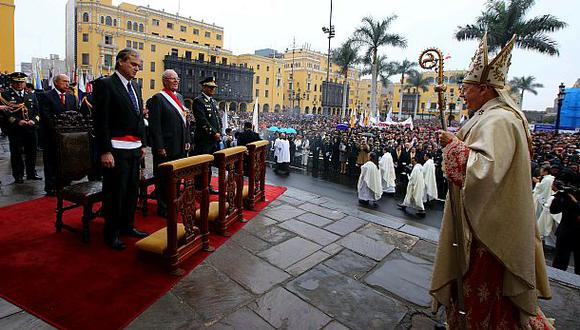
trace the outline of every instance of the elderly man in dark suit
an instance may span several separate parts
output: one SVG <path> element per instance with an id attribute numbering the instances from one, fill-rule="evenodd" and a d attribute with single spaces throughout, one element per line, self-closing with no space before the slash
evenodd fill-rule
<path id="1" fill-rule="evenodd" d="M 163 182 L 159 180 L 158 165 L 161 163 L 186 157 L 187 153 L 190 148 L 190 141 L 189 126 L 187 118 L 187 110 L 184 106 L 183 96 L 177 92 L 179 85 L 180 79 L 174 70 L 168 69 L 163 74 L 162 78 L 164 89 L 153 96 L 148 102 L 149 118 L 148 117 L 150 141 L 153 155 L 154 174 L 156 179 L 156 187 L 158 203 L 158 214 L 166 216 L 166 202 L 164 196 L 164 187 Z"/>
<path id="2" fill-rule="evenodd" d="M 41 129 L 41 138 L 44 143 L 43 154 L 43 158 L 45 182 L 45 191 L 48 196 L 54 196 L 55 192 L 56 176 L 55 178 L 56 154 L 54 139 L 54 134 L 53 121 L 55 117 L 68 111 L 78 111 L 75 96 L 67 93 L 69 86 L 69 77 L 64 74 L 58 74 L 53 78 L 54 89 L 44 93 L 39 93 L 37 97 L 40 105 Z"/>
<path id="3" fill-rule="evenodd" d="M 193 107 L 192 111 L 196 122 L 196 127 L 194 137 L 194 148 L 193 155 L 212 154 L 219 149 L 219 143 L 221 139 L 222 123 L 218 111 L 215 99 L 213 97 L 217 87 L 214 77 L 209 77 L 199 82 L 202 86 L 202 94 L 193 100 Z M 211 193 L 218 193 L 210 186 L 209 188 Z"/>
<path id="4" fill-rule="evenodd" d="M 127 235 L 137 237 L 146 237 L 146 233 L 139 231 L 134 227 L 134 215 L 137 202 L 140 159 L 144 156 L 146 144 L 141 87 L 132 81 L 139 70 L 142 63 L 138 52 L 129 48 L 120 51 L 116 56 L 115 73 L 108 77 L 96 81 L 94 87 L 94 105 L 95 127 L 98 151 L 103 169 L 103 207 L 105 218 L 104 236 L 105 242 L 114 250 L 124 250 L 127 246 L 120 240 L 119 235 Z"/>

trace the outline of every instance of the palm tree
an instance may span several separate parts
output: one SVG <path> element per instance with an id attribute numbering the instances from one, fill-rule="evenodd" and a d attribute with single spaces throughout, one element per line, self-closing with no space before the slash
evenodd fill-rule
<path id="1" fill-rule="evenodd" d="M 460 41 L 474 39 L 481 39 L 487 30 L 488 36 L 488 46 L 491 53 L 499 50 L 507 44 L 515 33 L 517 36 L 516 45 L 521 48 L 528 49 L 551 55 L 559 55 L 558 43 L 546 34 L 557 31 L 567 26 L 567 23 L 559 20 L 554 16 L 547 14 L 529 19 L 525 19 L 526 13 L 535 5 L 535 0 L 488 0 L 487 7 L 476 20 L 474 24 L 470 24 L 463 26 L 459 26 L 459 30 L 455 33 L 455 38 Z"/>
<path id="2" fill-rule="evenodd" d="M 377 69 L 378 53 L 379 48 L 385 46 L 392 46 L 405 48 L 407 44 L 406 39 L 402 36 L 398 34 L 389 33 L 388 29 L 390 25 L 398 16 L 390 16 L 385 19 L 376 21 L 371 17 L 364 17 L 362 20 L 362 25 L 355 30 L 352 41 L 367 47 L 367 55 L 372 59 L 371 90 L 371 112 L 373 116 L 376 116 L 376 90 L 378 71 Z"/>
<path id="3" fill-rule="evenodd" d="M 417 71 L 411 71 L 407 79 L 407 83 L 405 84 L 405 88 L 414 88 L 416 91 L 416 105 L 415 103 L 413 118 L 416 119 L 417 111 L 419 107 L 420 95 L 420 88 L 424 92 L 428 91 L 429 85 L 429 80 Z"/>
<path id="4" fill-rule="evenodd" d="M 340 66 L 341 72 L 344 75 L 343 92 L 342 109 L 341 118 L 345 116 L 346 112 L 347 102 L 347 97 L 348 75 L 349 69 L 354 65 L 360 62 L 360 59 L 358 55 L 358 48 L 352 41 L 348 40 L 339 47 L 340 48 L 334 50 L 332 54 L 333 58 L 333 62 Z"/>
<path id="5" fill-rule="evenodd" d="M 537 88 L 544 88 L 543 84 L 534 82 L 536 78 L 533 76 L 524 76 L 520 77 L 516 77 L 512 78 L 509 83 L 511 87 L 512 92 L 519 95 L 519 103 L 522 108 L 523 106 L 523 97 L 525 92 L 529 92 L 535 95 L 539 92 L 536 91 Z"/>
<path id="6" fill-rule="evenodd" d="M 402 117 L 403 98 L 404 92 L 404 87 L 405 75 L 407 75 L 414 71 L 414 69 L 417 65 L 417 62 L 412 62 L 406 59 L 401 62 L 392 62 L 396 74 L 401 74 L 400 87 L 401 85 L 400 94 L 400 106 L 398 115 L 399 121 Z"/>
<path id="7" fill-rule="evenodd" d="M 391 83 L 389 79 L 393 75 L 397 74 L 395 66 L 392 62 L 387 62 L 387 55 L 379 55 L 376 62 L 377 73 L 378 81 L 380 78 L 381 86 L 385 88 Z M 362 75 L 367 75 L 372 74 L 372 68 L 373 68 L 371 56 L 367 56 L 362 59 L 364 66 L 362 71 Z"/>

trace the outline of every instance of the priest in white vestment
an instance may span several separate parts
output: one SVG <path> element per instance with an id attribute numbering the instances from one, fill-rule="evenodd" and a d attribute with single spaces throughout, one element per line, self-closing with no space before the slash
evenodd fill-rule
<path id="1" fill-rule="evenodd" d="M 425 186 L 424 195 L 424 202 L 426 202 L 437 199 L 438 195 L 436 178 L 435 165 L 432 159 L 430 154 L 426 153 L 424 157 L 425 162 L 423 166 L 423 173 Z"/>
<path id="2" fill-rule="evenodd" d="M 421 216 L 425 216 L 425 211 L 423 201 L 425 186 L 423 172 L 423 167 L 417 162 L 415 158 L 412 158 L 411 161 L 413 168 L 409 176 L 409 180 L 405 197 L 404 201 L 398 206 L 405 212 L 408 206 L 417 210 L 417 215 Z"/>
<path id="3" fill-rule="evenodd" d="M 285 133 L 282 133 L 279 139 L 276 140 L 274 146 L 275 150 L 274 151 L 274 155 L 276 158 L 277 165 L 274 171 L 277 174 L 289 175 L 290 151 L 290 146 Z"/>
<path id="4" fill-rule="evenodd" d="M 546 202 L 542 206 L 542 211 L 537 221 L 539 232 L 541 237 L 545 244 L 551 246 L 555 248 L 556 242 L 555 232 L 557 228 L 561 221 L 562 213 L 552 214 L 550 212 L 550 207 L 554 198 L 556 191 L 553 191 L 551 195 L 547 198 Z"/>
<path id="5" fill-rule="evenodd" d="M 380 172 L 377 163 L 377 157 L 375 153 L 369 153 L 369 160 L 361 166 L 361 173 L 359 177 L 357 186 L 359 203 L 375 207 L 377 206 L 376 202 L 381 198 L 383 191 Z"/>
<path id="6" fill-rule="evenodd" d="M 554 182 L 554 176 L 550 175 L 550 165 L 543 165 L 540 170 L 541 181 L 537 178 L 532 178 L 536 184 L 535 188 L 533 190 L 533 199 L 535 212 L 536 216 L 536 220 L 538 220 L 543 210 L 543 206 L 552 193 L 552 186 Z"/>
<path id="7" fill-rule="evenodd" d="M 396 183 L 395 181 L 396 177 L 393 159 L 391 154 L 386 150 L 384 154 L 381 158 L 379 162 L 379 167 L 381 176 L 381 180 L 383 192 L 390 194 L 394 194 L 396 187 Z"/>

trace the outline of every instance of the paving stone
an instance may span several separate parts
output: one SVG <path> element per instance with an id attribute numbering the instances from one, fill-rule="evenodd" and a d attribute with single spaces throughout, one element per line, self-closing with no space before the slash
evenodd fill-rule
<path id="1" fill-rule="evenodd" d="M 185 277 L 171 290 L 175 296 L 189 305 L 198 315 L 202 322 L 212 324 L 227 314 L 239 307 L 246 304 L 253 299 L 252 295 L 225 275 L 204 262 L 198 266 L 189 274 Z"/>
<path id="2" fill-rule="evenodd" d="M 274 244 L 278 244 L 296 236 L 296 234 L 283 229 L 277 226 L 269 226 L 255 232 L 252 232 L 255 236 L 269 243 Z"/>
<path id="3" fill-rule="evenodd" d="M 416 305 L 426 307 L 430 306 L 431 302 L 431 298 L 428 291 L 430 287 L 432 267 L 432 263 L 404 252 L 395 251 L 388 256 L 385 261 L 367 275 L 365 282 L 380 291 L 394 294 Z"/>
<path id="4" fill-rule="evenodd" d="M 288 196 L 284 195 L 278 197 L 277 201 L 278 200 L 285 203 L 295 206 L 297 206 L 303 203 L 304 203 L 304 201 Z"/>
<path id="5" fill-rule="evenodd" d="M 329 224 L 333 223 L 333 221 L 327 218 L 311 213 L 305 213 L 296 218 L 297 219 L 303 222 L 314 225 L 318 227 L 323 227 Z"/>
<path id="6" fill-rule="evenodd" d="M 299 275 L 323 261 L 331 255 L 320 250 L 302 260 L 298 262 L 286 269 L 286 271 L 294 276 L 298 276 Z"/>
<path id="7" fill-rule="evenodd" d="M 291 197 L 297 199 L 297 200 L 306 201 L 313 200 L 320 197 L 320 196 L 301 190 L 290 187 L 288 187 L 287 191 L 282 195 L 284 196 Z"/>
<path id="8" fill-rule="evenodd" d="M 345 215 L 345 214 L 335 210 L 327 209 L 327 208 L 312 204 L 308 203 L 303 204 L 299 206 L 302 209 L 321 216 L 334 220 L 338 220 L 346 216 Z"/>
<path id="9" fill-rule="evenodd" d="M 421 226 L 421 227 L 414 225 L 407 224 L 402 227 L 398 229 L 398 230 L 420 238 L 426 240 L 434 242 L 438 242 L 439 238 L 439 230 L 435 228 L 427 226 Z"/>
<path id="10" fill-rule="evenodd" d="M 7 317 L 0 319 L 0 329 L 33 329 L 37 330 L 52 329 L 56 329 L 47 323 L 36 317 L 24 311 L 20 311 Z"/>
<path id="11" fill-rule="evenodd" d="M 168 292 L 158 300 L 128 325 L 127 329 L 159 329 L 163 328 L 168 329 L 173 329 L 189 327 L 202 327 L 203 323 L 197 318 L 195 313 L 187 304 L 180 300 L 172 293 Z"/>
<path id="12" fill-rule="evenodd" d="M 415 245 L 419 240 L 419 238 L 390 228 L 381 226 L 372 223 L 365 226 L 361 229 L 357 231 L 359 233 L 378 241 L 384 241 L 385 243 L 393 245 L 398 248 L 404 251 L 407 251 Z"/>
<path id="13" fill-rule="evenodd" d="M 318 265 L 287 284 L 286 288 L 346 326 L 355 329 L 392 329 L 400 322 L 405 315 L 407 310 L 403 305 L 391 298 L 378 293 L 367 286 L 323 265 Z"/>
<path id="14" fill-rule="evenodd" d="M 277 221 L 276 221 L 261 214 L 260 214 L 247 223 L 243 228 L 243 229 L 252 233 L 256 233 L 261 231 L 268 227 L 269 227 L 277 223 Z"/>
<path id="15" fill-rule="evenodd" d="M 290 292 L 283 288 L 276 288 L 259 299 L 254 303 L 250 305 L 255 312 L 275 327 L 283 329 L 320 329 L 332 319 L 314 307 L 300 299 Z"/>
<path id="16" fill-rule="evenodd" d="M 436 253 L 437 245 L 434 244 L 424 240 L 419 240 L 413 247 L 410 251 L 410 253 L 411 253 L 429 261 L 434 262 Z"/>
<path id="17" fill-rule="evenodd" d="M 363 211 L 355 209 L 350 210 L 345 212 L 351 215 L 364 220 L 368 222 L 371 222 L 376 224 L 394 229 L 398 229 L 402 227 L 404 223 L 401 219 L 393 217 L 387 215 L 382 213 L 379 215 L 372 214 L 367 211 Z"/>
<path id="18" fill-rule="evenodd" d="M 378 261 L 382 260 L 386 256 L 394 250 L 394 246 L 383 242 L 377 241 L 365 236 L 355 232 L 349 234 L 337 242 L 342 246 L 354 251 L 358 253 L 371 258 Z"/>
<path id="19" fill-rule="evenodd" d="M 293 232 L 299 235 L 312 241 L 324 246 L 329 244 L 339 239 L 340 237 L 332 233 L 327 231 L 303 222 L 294 219 L 283 222 L 277 226 L 282 228 Z"/>
<path id="20" fill-rule="evenodd" d="M 296 262 L 305 258 L 321 248 L 321 246 L 300 237 L 295 237 L 273 247 L 258 254 L 261 257 L 265 259 L 274 265 L 282 269 L 285 269 Z"/>
<path id="21" fill-rule="evenodd" d="M 0 318 L 4 318 L 5 317 L 19 312 L 23 310 L 22 309 L 1 298 L 0 299 Z"/>
<path id="22" fill-rule="evenodd" d="M 333 321 L 323 328 L 323 330 L 350 330 L 347 327 L 336 321 Z"/>
<path id="23" fill-rule="evenodd" d="M 549 278 L 567 286 L 575 287 L 576 289 L 580 289 L 580 276 L 570 272 L 558 269 L 548 266 L 547 271 Z"/>
<path id="24" fill-rule="evenodd" d="M 262 251 L 272 246 L 265 241 L 258 238 L 247 231 L 242 229 L 240 230 L 231 237 L 231 240 L 242 247 L 249 251 L 253 253 L 257 253 Z"/>
<path id="25" fill-rule="evenodd" d="M 341 236 L 345 236 L 349 233 L 354 231 L 362 226 L 368 222 L 352 216 L 348 216 L 335 222 L 323 228 Z"/>
<path id="26" fill-rule="evenodd" d="M 337 253 L 343 249 L 344 248 L 340 245 L 335 243 L 331 243 L 323 248 L 322 251 L 323 251 L 331 255 L 333 255 Z"/>
<path id="27" fill-rule="evenodd" d="M 315 198 L 307 201 L 309 202 L 309 203 L 317 205 L 321 205 L 326 204 L 332 201 L 325 197 L 317 197 L 319 198 Z"/>
<path id="28" fill-rule="evenodd" d="M 580 311 L 580 290 L 575 289 L 551 282 L 551 287 L 553 296 L 551 300 L 539 300 L 539 304 L 546 317 L 555 319 L 555 325 L 556 329 L 580 329 L 580 323 L 579 319 Z"/>
<path id="29" fill-rule="evenodd" d="M 213 330 L 235 330 L 237 329 L 242 330 L 246 329 L 259 330 L 264 330 L 275 329 L 263 319 L 254 312 L 247 308 L 243 308 L 228 316 L 209 328 Z"/>
<path id="30" fill-rule="evenodd" d="M 275 220 L 280 222 L 297 217 L 305 212 L 304 210 L 296 207 L 285 204 L 269 209 L 263 214 Z"/>
<path id="31" fill-rule="evenodd" d="M 343 249 L 342 251 L 333 257 L 325 261 L 323 264 L 347 276 L 356 280 L 359 280 L 369 271 L 375 266 L 377 265 L 377 262 L 369 258 L 362 256 L 347 249 Z"/>
<path id="32" fill-rule="evenodd" d="M 420 314 L 415 314 L 417 315 L 412 316 L 411 323 L 411 329 L 418 330 L 433 330 L 438 323 L 436 322 L 432 319 L 424 315 Z"/>
<path id="33" fill-rule="evenodd" d="M 269 290 L 275 285 L 284 281 L 290 277 L 289 275 L 243 249 L 235 244 L 225 244 L 212 254 L 207 260 L 219 270 L 229 276 L 230 278 L 246 287 L 256 294 L 261 294 Z"/>

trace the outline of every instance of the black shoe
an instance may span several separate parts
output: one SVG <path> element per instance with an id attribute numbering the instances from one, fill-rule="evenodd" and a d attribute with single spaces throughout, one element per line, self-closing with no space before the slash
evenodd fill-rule
<path id="1" fill-rule="evenodd" d="M 149 234 L 145 232 L 137 230 L 138 229 L 133 228 L 132 229 L 121 231 L 121 235 L 124 235 L 139 238 L 143 238 L 148 236 Z"/>
<path id="2" fill-rule="evenodd" d="M 406 212 L 406 206 L 401 203 L 397 204 L 397 206 L 404 212 Z"/>
<path id="3" fill-rule="evenodd" d="M 210 194 L 217 195 L 215 194 L 219 194 L 219 191 L 214 189 L 214 188 L 210 186 L 209 189 Z"/>
<path id="4" fill-rule="evenodd" d="M 42 180 L 42 177 L 41 177 L 36 174 L 32 175 L 28 175 L 27 177 L 27 180 Z"/>
<path id="5" fill-rule="evenodd" d="M 417 210 L 416 215 L 422 218 L 426 217 L 426 212 L 424 211 L 418 211 Z"/>
<path id="6" fill-rule="evenodd" d="M 106 244 L 114 250 L 120 251 L 126 249 L 126 246 L 124 242 L 122 241 L 117 237 L 116 237 L 111 240 L 105 242 Z"/>
<path id="7" fill-rule="evenodd" d="M 15 178 L 15 183 L 20 184 L 24 183 L 24 182 L 23 178 Z"/>

